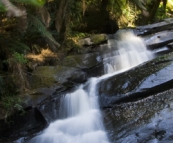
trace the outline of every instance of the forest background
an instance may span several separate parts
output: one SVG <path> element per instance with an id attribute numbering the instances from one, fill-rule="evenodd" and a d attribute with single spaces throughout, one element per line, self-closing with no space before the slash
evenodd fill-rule
<path id="1" fill-rule="evenodd" d="M 120 28 L 134 27 L 137 26 L 157 22 L 163 19 L 173 17 L 173 0 L 0 0 L 0 110 L 6 112 L 6 115 L 10 114 L 16 110 L 21 110 L 22 106 L 20 105 L 21 101 L 18 95 L 29 92 L 30 86 L 28 82 L 28 78 L 37 67 L 41 65 L 58 65 L 66 55 L 79 54 L 83 51 L 81 47 L 78 43 L 78 40 L 97 33 L 113 34 Z"/>

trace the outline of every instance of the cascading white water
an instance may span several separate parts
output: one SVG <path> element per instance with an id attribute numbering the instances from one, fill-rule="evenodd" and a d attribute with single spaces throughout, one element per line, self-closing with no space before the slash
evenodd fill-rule
<path id="1" fill-rule="evenodd" d="M 105 74 L 104 76 L 97 78 L 93 78 L 89 79 L 85 85 L 81 85 L 77 90 L 72 93 L 66 94 L 62 99 L 61 108 L 63 119 L 54 122 L 50 124 L 50 125 L 41 135 L 37 136 L 29 141 L 29 143 L 109 143 L 102 121 L 102 117 L 99 108 L 96 89 L 97 83 L 101 80 L 105 78 Z M 115 35 L 115 37 L 118 37 L 118 41 L 114 39 L 108 40 L 109 48 L 114 48 L 115 45 L 118 49 L 108 54 L 104 54 L 104 61 L 108 63 L 105 66 L 105 73 L 115 73 L 135 66 L 151 58 L 152 54 L 146 50 L 146 48 L 142 40 L 131 33 L 127 32 L 126 31 L 125 35 L 121 32 L 120 35 Z M 107 74 L 106 77 L 113 75 L 111 74 Z M 88 85 L 88 90 L 85 89 L 86 85 Z"/>
<path id="2" fill-rule="evenodd" d="M 153 58 L 153 54 L 149 51 L 147 50 L 143 40 L 139 37 L 135 36 L 132 32 L 122 30 L 124 31 L 119 31 L 114 37 L 116 38 L 108 40 L 108 46 L 110 49 L 114 49 L 109 53 L 104 55 L 104 60 L 106 64 L 105 67 L 105 73 L 112 73 L 116 71 L 116 72 L 122 70 L 126 70 L 138 65 L 148 60 Z M 114 50 L 115 49 L 117 50 Z"/>
<path id="3" fill-rule="evenodd" d="M 108 143 L 108 141 L 105 130 L 104 132 L 104 129 L 101 117 L 101 114 L 98 106 L 98 102 L 95 90 L 96 90 L 97 78 L 92 78 L 87 82 L 89 83 L 89 87 L 87 91 L 87 92 L 83 89 L 84 85 L 81 85 L 75 92 L 67 94 L 67 95 L 62 98 L 62 104 L 61 102 L 62 107 L 61 110 L 63 110 L 65 119 L 59 120 L 56 121 L 50 124 L 50 125 L 40 136 L 36 137 L 30 141 L 28 142 L 33 143 Z"/>

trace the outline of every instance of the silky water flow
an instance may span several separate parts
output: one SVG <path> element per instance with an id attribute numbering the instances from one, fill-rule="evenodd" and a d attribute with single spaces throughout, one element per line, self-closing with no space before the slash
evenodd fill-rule
<path id="1" fill-rule="evenodd" d="M 132 32 L 119 32 L 113 36 L 116 37 L 108 40 L 108 48 L 112 51 L 104 55 L 104 60 L 105 65 L 104 69 L 106 74 L 98 78 L 90 78 L 87 83 L 79 86 L 76 91 L 66 94 L 61 100 L 61 108 L 63 119 L 60 119 L 50 124 L 48 128 L 43 131 L 42 134 L 35 137 L 26 143 L 109 143 L 105 129 L 103 124 L 101 112 L 99 108 L 97 90 L 96 86 L 101 80 L 108 77 L 127 70 L 144 62 L 151 59 L 154 55 L 146 49 L 144 42 L 140 38 L 135 36 Z"/>

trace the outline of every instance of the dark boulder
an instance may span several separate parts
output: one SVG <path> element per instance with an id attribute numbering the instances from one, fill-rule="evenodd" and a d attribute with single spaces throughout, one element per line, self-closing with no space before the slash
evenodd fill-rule
<path id="1" fill-rule="evenodd" d="M 0 142 L 3 143 L 8 142 L 6 141 L 11 142 L 16 139 L 20 137 L 27 137 L 31 136 L 37 132 L 43 129 L 47 126 L 47 122 L 46 122 L 44 117 L 42 115 L 37 108 L 29 108 L 24 112 L 20 112 L 13 115 L 9 117 L 5 120 L 1 120 L 0 123 Z"/>

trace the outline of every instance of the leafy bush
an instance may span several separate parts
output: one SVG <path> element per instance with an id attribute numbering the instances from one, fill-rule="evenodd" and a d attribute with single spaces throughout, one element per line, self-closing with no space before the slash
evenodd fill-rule
<path id="1" fill-rule="evenodd" d="M 2 106 L 1 104 L 3 111 L 4 109 L 5 111 L 5 115 L 4 115 L 6 119 L 9 115 L 10 115 L 16 111 L 20 111 L 22 115 L 24 112 L 24 110 L 22 106 L 22 101 L 17 96 L 13 95 L 8 95 L 1 97 Z"/>

